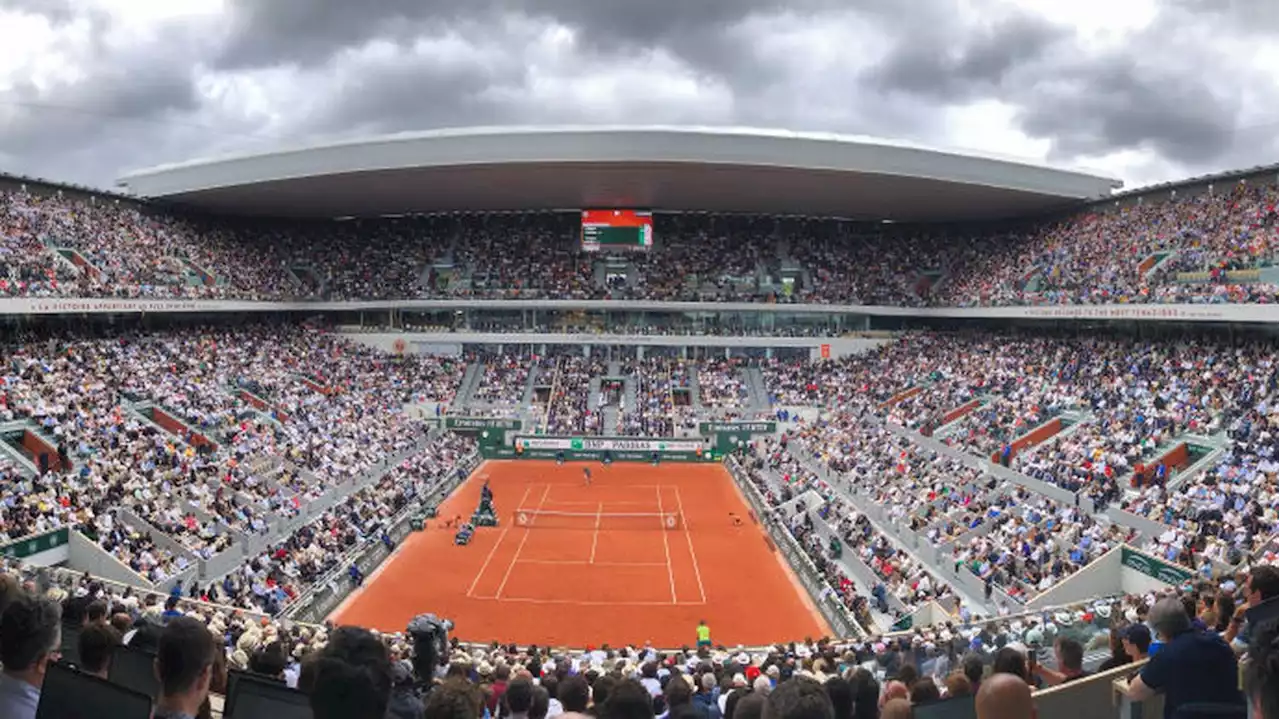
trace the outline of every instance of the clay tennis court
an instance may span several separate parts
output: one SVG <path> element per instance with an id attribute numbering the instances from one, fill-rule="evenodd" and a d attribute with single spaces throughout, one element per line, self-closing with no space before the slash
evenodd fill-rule
<path id="1" fill-rule="evenodd" d="M 777 552 L 773 552 L 725 468 L 711 464 L 602 464 L 518 460 L 485 462 L 443 506 L 424 532 L 412 533 L 392 557 L 329 618 L 338 621 L 398 632 L 416 613 L 431 612 L 456 622 L 453 634 L 468 642 L 494 641 L 579 646 L 652 642 L 658 647 L 693 645 L 696 623 L 705 618 L 717 644 L 763 644 L 825 635 L 830 631 Z M 454 546 L 453 531 L 441 525 L 456 515 L 471 516 L 486 478 L 493 491 L 500 527 L 478 529 L 469 546 Z M 594 478 L 590 487 L 583 484 L 583 467 L 590 467 Z M 730 520 L 731 511 L 743 519 L 738 527 Z"/>

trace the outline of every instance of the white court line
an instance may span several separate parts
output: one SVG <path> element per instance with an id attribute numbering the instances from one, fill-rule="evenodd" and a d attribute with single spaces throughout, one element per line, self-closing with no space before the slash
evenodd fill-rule
<path id="1" fill-rule="evenodd" d="M 499 536 L 498 540 L 491 549 L 468 590 L 466 596 L 471 598 L 476 586 L 486 571 L 498 547 L 501 545 L 511 528 L 512 524 L 507 524 Z M 526 490 L 520 502 L 521 507 L 534 486 L 531 484 L 526 487 Z"/>
<path id="2" fill-rule="evenodd" d="M 705 606 L 705 603 L 695 602 L 687 602 L 675 603 L 667 601 L 586 601 L 566 599 L 544 599 L 515 597 L 489 598 L 476 598 L 489 600 L 501 603 L 520 603 L 579 606 L 661 606 L 665 607 L 676 606 Z"/>
<path id="3" fill-rule="evenodd" d="M 684 527 L 684 531 L 698 584 L 699 592 L 703 603 L 706 603 L 706 596 L 697 558 L 692 542 L 687 520 L 687 517 L 683 511 L 682 499 L 678 485 L 675 489 L 677 501 L 677 510 L 680 515 L 680 520 Z"/>
<path id="4" fill-rule="evenodd" d="M 671 593 L 671 604 L 677 604 L 678 603 L 670 552 L 666 527 L 660 525 L 662 535 Z M 661 486 L 655 485 L 659 508 L 659 514 L 663 515 L 661 491 Z M 660 522 L 662 521 L 660 515 Z"/>
<path id="5" fill-rule="evenodd" d="M 495 599 L 500 598 L 503 590 L 513 570 L 518 562 L 520 553 L 521 553 L 530 533 L 530 529 L 526 527 L 525 532 L 510 563 L 501 583 L 494 596 Z M 540 509 L 545 502 L 548 495 L 551 489 L 551 485 L 547 484 L 539 503 L 538 508 Z"/>
<path id="6" fill-rule="evenodd" d="M 596 519 L 593 533 L 593 537 L 590 555 L 588 563 L 595 564 L 595 559 L 601 521 L 601 517 L 603 510 L 603 502 L 597 502 L 597 508 Z"/>
<path id="7" fill-rule="evenodd" d="M 549 560 L 523 559 L 518 563 L 523 564 L 543 565 L 566 566 L 585 566 L 589 565 L 606 567 L 610 566 L 615 567 L 663 567 L 668 566 L 664 563 L 658 562 L 613 562 L 609 561 L 601 562 L 591 562 L 579 560 Z"/>
<path id="8" fill-rule="evenodd" d="M 564 500 L 558 499 L 548 503 L 551 505 L 583 505 L 598 504 L 597 500 Z M 653 506 L 646 500 L 641 500 L 637 501 L 629 500 L 608 500 L 609 505 L 640 505 Z"/>

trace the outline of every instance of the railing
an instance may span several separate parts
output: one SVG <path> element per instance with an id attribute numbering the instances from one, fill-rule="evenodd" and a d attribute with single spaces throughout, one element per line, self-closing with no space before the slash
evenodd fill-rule
<path id="1" fill-rule="evenodd" d="M 351 479 L 330 485 L 320 497 L 300 507 L 298 515 L 273 522 L 268 533 L 254 535 L 242 534 L 235 547 L 200 563 L 201 579 L 208 580 L 219 578 L 232 570 L 244 560 L 256 556 L 275 544 L 282 541 L 300 528 L 314 521 L 342 500 L 378 482 L 402 462 L 420 452 L 425 451 L 437 434 L 435 430 L 407 450 L 378 462 L 369 472 Z"/>
<path id="2" fill-rule="evenodd" d="M 354 564 L 366 578 L 386 560 L 411 531 L 410 523 L 414 514 L 434 500 L 446 497 L 465 481 L 479 461 L 479 453 L 473 453 L 457 463 L 454 469 L 407 505 L 390 520 L 385 532 L 393 547 L 388 547 L 380 537 L 370 537 L 363 543 L 341 557 L 332 570 L 295 599 L 285 611 L 283 616 L 299 622 L 318 623 L 337 607 L 356 587 L 349 575 L 349 568 Z"/>
<path id="3" fill-rule="evenodd" d="M 69 534 L 71 530 L 69 527 L 61 527 L 38 533 L 35 533 L 14 539 L 0 545 L 0 556 L 11 559 L 21 559 L 62 546 L 69 544 Z"/>
<path id="4" fill-rule="evenodd" d="M 766 504 L 735 457 L 729 456 L 725 463 L 730 474 L 745 496 L 776 547 L 781 552 L 833 632 L 842 637 L 863 637 L 867 632 L 839 599 L 838 595 L 791 533 L 775 519 L 774 513 Z"/>

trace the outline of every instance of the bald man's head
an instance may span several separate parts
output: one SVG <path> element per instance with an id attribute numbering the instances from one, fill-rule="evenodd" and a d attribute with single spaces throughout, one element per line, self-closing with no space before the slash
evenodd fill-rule
<path id="1" fill-rule="evenodd" d="M 900 681 L 893 680 L 886 683 L 882 693 L 881 702 L 882 706 L 891 700 L 896 698 L 909 699 L 909 690 L 906 684 Z"/>
<path id="2" fill-rule="evenodd" d="M 1036 712 L 1029 685 L 1021 678 L 1013 674 L 1001 673 L 992 675 L 981 684 L 976 699 L 976 713 L 978 719 L 1035 719 Z"/>

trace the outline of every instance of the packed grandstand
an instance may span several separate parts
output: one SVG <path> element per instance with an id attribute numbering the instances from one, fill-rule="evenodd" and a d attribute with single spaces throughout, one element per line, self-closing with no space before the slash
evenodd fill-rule
<path id="1" fill-rule="evenodd" d="M 318 223 L 219 219 L 143 206 L 129 199 L 90 196 L 14 179 L 0 193 L 0 296 L 18 297 L 211 298 L 371 300 L 436 298 L 718 300 L 897 306 L 980 306 L 1147 303 L 1276 303 L 1277 283 L 1261 271 L 1275 266 L 1277 185 L 1272 181 L 1209 184 L 1118 208 L 1101 202 L 1064 217 L 1020 223 L 943 229 L 801 218 L 655 215 L 658 244 L 651 252 L 629 256 L 632 269 L 620 283 L 601 277 L 595 257 L 581 249 L 576 213 L 447 215 Z"/>
<path id="2" fill-rule="evenodd" d="M 9 298 L 232 299 L 261 301 L 470 299 L 617 300 L 616 314 L 467 312 L 461 322 L 433 314 L 420 329 L 447 331 L 455 352 L 385 350 L 364 334 L 413 331 L 413 317 L 386 315 L 353 329 L 350 312 L 98 319 L 68 315 L 6 324 L 0 406 L 0 536 L 9 559 L 0 581 L 0 639 L 6 671 L 28 660 L 9 650 L 53 602 L 61 606 L 62 650 L 103 673 L 114 643 L 163 652 L 196 622 L 214 638 L 214 693 L 226 693 L 227 669 L 265 676 L 325 698 L 325 672 L 363 653 L 373 698 L 412 717 L 549 716 L 572 712 L 626 718 L 636 679 L 649 712 L 698 719 L 780 713 L 806 677 L 824 683 L 836 718 L 894 716 L 904 700 L 922 713 L 1009 673 L 1035 687 L 1043 715 L 1063 716 L 1061 701 L 1110 706 L 1110 681 L 1097 696 L 1056 694 L 1049 688 L 1092 672 L 1134 668 L 1191 624 L 1250 658 L 1248 690 L 1274 672 L 1280 413 L 1275 326 L 985 326 L 924 324 L 860 329 L 858 350 L 827 357 L 831 325 L 757 323 L 736 312 L 710 317 L 627 311 L 628 300 L 925 307 L 1158 304 L 1276 305 L 1277 184 L 1271 181 L 1221 180 L 1138 201 L 1093 204 L 1052 218 L 942 228 L 748 215 L 654 215 L 658 246 L 609 268 L 579 245 L 575 213 L 467 214 L 325 222 L 225 218 L 14 178 L 0 192 L 0 295 Z M 459 625 L 432 676 L 421 676 L 412 633 L 342 628 L 324 618 L 371 570 L 406 538 L 408 524 L 463 482 L 482 458 L 479 434 L 451 430 L 449 418 L 508 418 L 545 437 L 695 438 L 703 421 L 768 423 L 724 459 L 765 527 L 831 625 L 832 637 L 770 637 L 754 645 L 651 646 L 637 636 L 625 645 L 538 646 Z M 1124 581 L 1091 595 L 1082 577 L 1121 552 L 1161 564 L 1175 579 Z M 546 332 L 608 335 L 621 332 L 655 346 L 546 342 Z M 814 337 L 813 351 L 752 348 L 751 337 Z M 467 332 L 501 333 L 504 342 L 468 343 Z M 748 339 L 741 346 L 699 344 L 707 337 Z"/>

